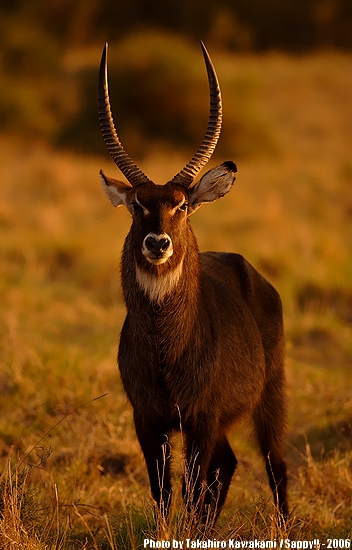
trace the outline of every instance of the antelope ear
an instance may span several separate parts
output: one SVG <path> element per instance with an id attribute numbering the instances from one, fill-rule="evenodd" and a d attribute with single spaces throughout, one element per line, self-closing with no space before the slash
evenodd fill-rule
<path id="1" fill-rule="evenodd" d="M 110 178 L 105 175 L 101 169 L 100 171 L 100 176 L 103 189 L 113 206 L 117 207 L 122 205 L 126 205 L 126 198 L 128 194 L 133 188 L 131 184 Z"/>
<path id="2" fill-rule="evenodd" d="M 192 213 L 200 207 L 203 202 L 212 202 L 228 193 L 234 183 L 237 170 L 235 163 L 231 161 L 226 161 L 219 166 L 208 171 L 194 186 L 189 189 L 189 205 L 190 213 Z"/>

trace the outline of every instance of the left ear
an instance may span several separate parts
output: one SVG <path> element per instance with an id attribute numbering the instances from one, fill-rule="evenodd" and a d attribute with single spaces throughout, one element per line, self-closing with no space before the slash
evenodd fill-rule
<path id="1" fill-rule="evenodd" d="M 212 202 L 228 193 L 234 183 L 237 170 L 235 163 L 231 161 L 226 161 L 219 166 L 207 172 L 194 186 L 189 189 L 189 210 L 191 214 L 200 207 L 203 202 Z"/>

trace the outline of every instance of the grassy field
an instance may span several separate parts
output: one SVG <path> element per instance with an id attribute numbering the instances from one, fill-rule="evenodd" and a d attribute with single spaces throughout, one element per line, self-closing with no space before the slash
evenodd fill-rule
<path id="1" fill-rule="evenodd" d="M 18 549 L 135 548 L 147 537 L 197 538 L 201 533 L 189 532 L 178 489 L 170 531 L 155 530 L 146 470 L 133 428 L 131 409 L 122 391 L 115 359 L 124 312 L 119 281 L 119 254 L 130 223 L 127 211 L 112 208 L 101 191 L 97 172 L 102 168 L 113 177 L 119 174 L 109 158 L 86 158 L 55 151 L 28 139 L 14 141 L 3 135 L 0 139 L 0 298 L 1 302 L 0 425 L 1 492 L 0 509 L 0 548 Z M 352 84 L 351 57 L 335 54 L 291 58 L 272 54 L 260 57 L 215 59 L 224 95 L 226 151 L 239 150 L 237 183 L 225 199 L 204 207 L 191 219 L 201 248 L 240 252 L 276 286 L 283 299 L 286 325 L 289 420 L 286 454 L 289 468 L 292 521 L 278 532 L 272 519 L 273 511 L 264 471 L 245 426 L 230 437 L 239 462 L 224 510 L 212 538 L 246 540 L 279 537 L 303 540 L 349 539 L 352 535 L 352 323 Z M 190 155 L 158 150 L 139 164 L 155 182 L 166 182 L 188 159 Z M 230 124 L 240 104 L 243 123 L 235 133 Z M 182 466 L 177 443 L 175 476 L 179 488 Z"/>

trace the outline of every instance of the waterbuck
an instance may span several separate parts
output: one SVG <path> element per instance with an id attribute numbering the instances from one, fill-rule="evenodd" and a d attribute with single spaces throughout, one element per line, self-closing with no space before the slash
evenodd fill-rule
<path id="1" fill-rule="evenodd" d="M 275 289 L 238 253 L 200 252 L 188 218 L 204 203 L 214 201 L 228 193 L 235 179 L 236 165 L 229 160 L 209 171 L 195 184 L 196 176 L 211 157 L 219 137 L 222 118 L 221 94 L 216 74 L 207 50 L 202 43 L 210 90 L 210 116 L 205 136 L 197 152 L 183 169 L 164 185 L 156 185 L 132 161 L 123 148 L 116 132 L 110 106 L 107 77 L 107 44 L 104 48 L 100 65 L 98 94 L 100 123 L 104 140 L 113 159 L 128 181 L 112 179 L 100 172 L 103 188 L 114 207 L 125 205 L 132 217 L 132 224 L 124 244 L 121 273 L 127 315 L 121 332 L 118 361 L 124 388 L 133 407 L 135 428 L 146 461 L 152 494 L 162 514 L 167 515 L 171 497 L 170 453 L 165 452 L 165 443 L 172 432 L 182 429 L 189 475 L 184 483 L 184 497 L 189 500 L 190 477 L 193 485 L 191 504 L 202 519 L 214 504 L 213 495 L 217 487 L 216 516 L 224 503 L 237 462 L 228 440 L 229 428 L 246 416 L 252 417 L 257 442 L 264 458 L 270 485 L 278 511 L 288 515 L 286 466 L 282 453 L 282 442 L 285 429 L 286 413 L 284 366 L 284 338 L 281 300 Z"/>

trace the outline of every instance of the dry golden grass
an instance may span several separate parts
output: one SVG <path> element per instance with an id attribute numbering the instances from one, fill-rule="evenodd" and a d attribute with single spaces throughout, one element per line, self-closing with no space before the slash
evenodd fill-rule
<path id="1" fill-rule="evenodd" d="M 0 206 L 0 293 L 1 307 L 0 404 L 0 453 L 2 466 L 0 515 L 0 548 L 136 548 L 145 536 L 156 537 L 144 462 L 133 430 L 131 410 L 121 388 L 115 361 L 119 331 L 124 315 L 119 279 L 119 255 L 130 221 L 126 211 L 112 209 L 102 194 L 97 175 L 101 166 L 114 176 L 114 168 L 107 155 L 104 159 L 76 157 L 27 140 L 12 142 L 2 136 L 0 152 L 1 197 Z M 242 253 L 275 284 L 283 297 L 287 336 L 287 367 L 290 403 L 287 454 L 290 471 L 291 524 L 277 531 L 263 466 L 247 439 L 234 432 L 232 440 L 239 462 L 223 514 L 213 536 L 219 540 L 282 537 L 300 539 L 351 538 L 352 466 L 352 286 L 352 196 L 351 189 L 352 87 L 351 58 L 336 53 L 295 59 L 277 55 L 236 59 L 225 57 L 215 60 L 223 87 L 225 118 L 224 139 L 230 158 L 232 134 L 244 142 L 237 183 L 225 200 L 204 207 L 191 219 L 201 249 L 230 250 Z M 143 170 L 160 183 L 169 179 L 188 158 L 173 152 L 156 153 L 141 163 Z M 190 532 L 177 491 L 170 535 L 181 540 Z M 231 125 L 238 98 L 244 107 L 243 126 L 236 134 Z M 183 465 L 175 467 L 178 488 Z M 246 144 L 249 135 L 258 143 Z"/>

